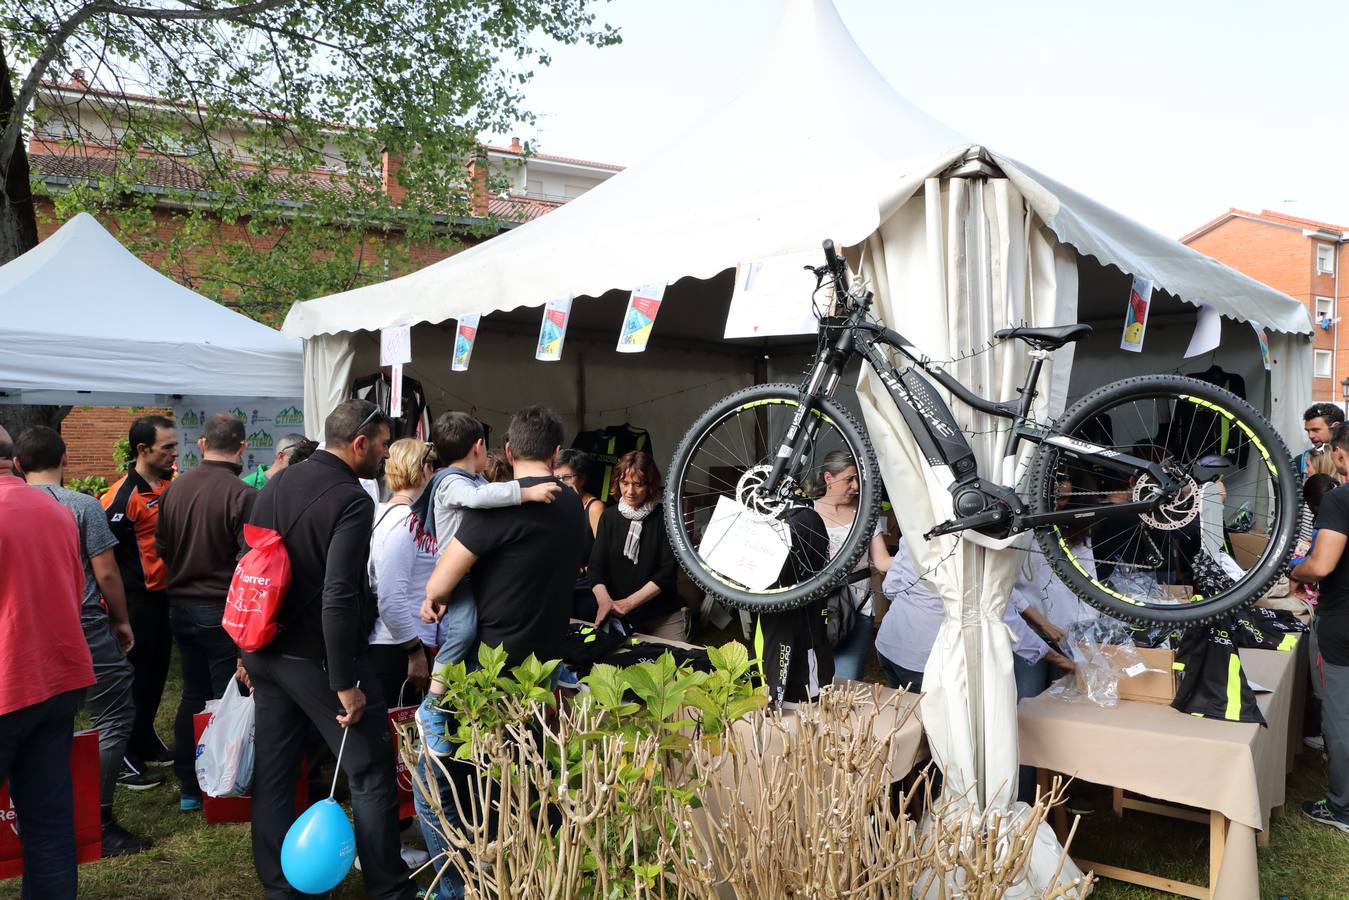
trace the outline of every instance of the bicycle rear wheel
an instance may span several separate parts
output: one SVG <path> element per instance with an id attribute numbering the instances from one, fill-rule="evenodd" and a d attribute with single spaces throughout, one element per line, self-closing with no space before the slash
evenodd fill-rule
<path id="1" fill-rule="evenodd" d="M 880 482 L 874 452 L 864 432 L 847 410 L 825 399 L 810 414 L 799 465 L 788 474 L 782 489 L 770 497 L 760 490 L 802 402 L 800 389 L 784 383 L 746 388 L 720 401 L 695 422 L 672 457 L 664 504 L 667 528 L 677 559 L 698 587 L 737 608 L 758 612 L 791 610 L 833 591 L 851 574 L 872 534 L 879 509 Z M 835 477 L 855 477 L 857 510 L 846 535 L 821 533 L 823 522 L 809 509 L 812 487 L 822 485 L 826 469 Z M 763 539 L 757 547 L 745 546 L 732 558 L 728 548 L 749 533 Z M 750 554 L 767 561 L 758 570 L 772 573 L 758 579 L 744 567 Z"/>
<path id="2" fill-rule="evenodd" d="M 1057 574 L 1081 598 L 1102 611 L 1125 621 L 1179 625 L 1212 621 L 1255 602 L 1281 575 L 1294 543 L 1300 495 L 1287 448 L 1268 421 L 1246 402 L 1211 384 L 1186 377 L 1162 375 L 1131 378 L 1105 386 L 1082 399 L 1056 422 L 1052 432 L 1157 462 L 1179 486 L 1151 513 L 1083 519 L 1084 527 L 1049 526 L 1036 529 L 1039 544 Z M 1097 508 L 1106 504 L 1151 499 L 1163 493 L 1158 483 L 1147 474 L 1127 476 L 1100 466 L 1071 449 L 1044 442 L 1037 453 L 1034 505 L 1037 512 Z"/>

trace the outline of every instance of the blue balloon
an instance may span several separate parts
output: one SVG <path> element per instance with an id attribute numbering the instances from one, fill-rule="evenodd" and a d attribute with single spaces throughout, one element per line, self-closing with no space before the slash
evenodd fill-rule
<path id="1" fill-rule="evenodd" d="M 286 834 L 281 851 L 281 863 L 285 877 L 296 890 L 310 894 L 323 894 L 337 886 L 351 869 L 355 855 L 355 840 L 353 828 L 342 807 L 334 799 L 326 798 L 310 807 L 298 817 Z"/>

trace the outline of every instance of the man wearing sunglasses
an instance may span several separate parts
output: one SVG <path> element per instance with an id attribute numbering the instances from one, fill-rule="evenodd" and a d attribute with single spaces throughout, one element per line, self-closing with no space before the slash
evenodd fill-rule
<path id="1" fill-rule="evenodd" d="M 281 844 L 296 815 L 293 793 L 311 722 L 336 756 L 346 730 L 347 736 L 341 763 L 350 787 L 357 848 L 367 897 L 390 900 L 414 897 L 415 887 L 400 854 L 393 747 L 387 722 L 386 701 L 368 657 L 368 641 L 378 610 L 367 581 L 369 543 L 376 505 L 358 481 L 379 476 L 390 447 L 389 417 L 370 401 L 347 400 L 325 419 L 325 449 L 317 451 L 302 465 L 290 466 L 266 481 L 249 522 L 281 533 L 292 567 L 292 580 L 280 611 L 278 633 L 268 646 L 242 656 L 255 696 L 255 765 L 252 808 L 252 843 L 255 867 L 268 898 L 294 897 L 280 864 Z"/>

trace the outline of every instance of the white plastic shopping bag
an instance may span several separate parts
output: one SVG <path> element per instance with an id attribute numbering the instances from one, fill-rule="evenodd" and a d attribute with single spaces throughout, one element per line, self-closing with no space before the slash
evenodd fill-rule
<path id="1" fill-rule="evenodd" d="M 206 795 L 214 797 L 233 797 L 246 795 L 250 789 L 255 759 L 254 738 L 254 697 L 244 695 L 237 679 L 231 679 L 223 695 L 214 708 L 214 715 L 205 729 L 196 748 L 195 770 L 200 788 Z"/>

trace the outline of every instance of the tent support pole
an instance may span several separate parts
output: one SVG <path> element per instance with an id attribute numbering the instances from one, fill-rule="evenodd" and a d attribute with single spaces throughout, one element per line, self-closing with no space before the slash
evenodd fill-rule
<path id="1" fill-rule="evenodd" d="M 587 430 L 586 418 L 587 414 L 585 356 L 584 352 L 578 352 L 577 357 L 576 388 L 576 402 L 575 411 L 578 427 L 578 433 Z"/>

